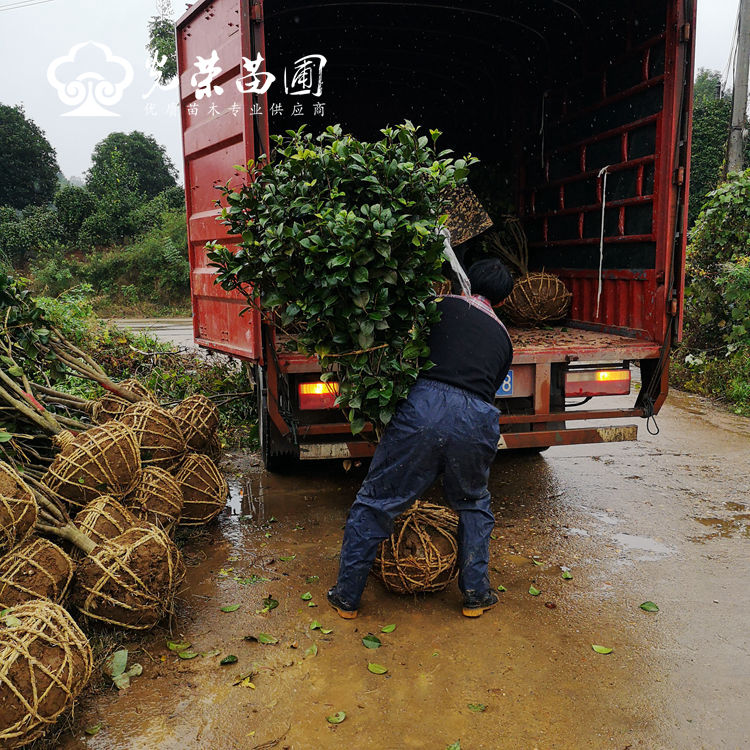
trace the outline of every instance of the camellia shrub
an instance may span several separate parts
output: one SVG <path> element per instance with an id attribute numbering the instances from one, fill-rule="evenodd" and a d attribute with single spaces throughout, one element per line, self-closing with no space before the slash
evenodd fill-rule
<path id="1" fill-rule="evenodd" d="M 370 421 L 378 428 L 388 424 L 396 408 L 422 370 L 429 369 L 427 338 L 429 327 L 439 316 L 433 291 L 434 283 L 442 279 L 443 240 L 437 232 L 445 206 L 444 190 L 466 182 L 472 158 L 453 160 L 450 151 L 436 152 L 439 131 L 431 131 L 428 138 L 409 122 L 382 130 L 382 140 L 362 142 L 333 125 L 316 138 L 300 129 L 274 138 L 275 150 L 268 163 L 249 163 L 247 183 L 235 190 L 225 187 L 221 219 L 233 234 L 242 236 L 236 253 L 216 243 L 209 248 L 209 257 L 219 272 L 217 280 L 225 290 L 240 290 L 288 339 L 298 352 L 319 356 L 325 380 L 338 379 L 340 391 L 337 402 L 346 411 L 355 435 Z"/>

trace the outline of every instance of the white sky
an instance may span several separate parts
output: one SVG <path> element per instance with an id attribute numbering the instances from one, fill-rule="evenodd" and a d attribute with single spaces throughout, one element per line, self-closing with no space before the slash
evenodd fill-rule
<path id="1" fill-rule="evenodd" d="M 90 156 L 95 144 L 111 132 L 139 130 L 152 135 L 164 146 L 177 167 L 181 168 L 180 120 L 169 107 L 177 100 L 176 91 L 155 90 L 147 100 L 142 99 L 152 85 L 146 66 L 147 22 L 156 11 L 156 0 L 0 0 L 0 103 L 12 105 L 23 103 L 26 112 L 44 131 L 57 152 L 58 162 L 65 176 L 82 175 L 90 165 Z M 62 117 L 73 108 L 62 103 L 47 79 L 47 68 L 54 59 L 66 55 L 73 45 L 90 40 L 107 45 L 113 53 L 130 61 L 135 74 L 132 84 L 125 90 L 122 100 L 111 108 L 119 117 Z M 722 70 L 726 65 L 739 0 L 698 0 L 696 66 Z M 186 5 L 181 0 L 175 0 L 175 13 L 180 16 Z M 20 2 L 36 2 L 28 7 L 10 8 Z"/>

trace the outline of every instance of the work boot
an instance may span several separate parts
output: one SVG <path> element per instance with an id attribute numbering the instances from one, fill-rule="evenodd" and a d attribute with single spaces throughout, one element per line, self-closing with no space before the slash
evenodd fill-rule
<path id="1" fill-rule="evenodd" d="M 464 592 L 462 614 L 467 617 L 480 617 L 483 613 L 496 605 L 498 601 L 498 597 L 491 589 L 481 596 L 476 591 L 468 590 Z"/>
<path id="2" fill-rule="evenodd" d="M 334 587 L 327 592 L 327 602 L 335 609 L 339 616 L 345 619 L 355 619 L 358 614 L 358 610 L 353 607 L 339 596 Z"/>

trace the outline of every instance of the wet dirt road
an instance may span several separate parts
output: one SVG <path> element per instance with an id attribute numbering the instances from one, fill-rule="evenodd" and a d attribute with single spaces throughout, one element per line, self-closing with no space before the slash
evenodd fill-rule
<path id="1" fill-rule="evenodd" d="M 66 749 L 225 748 L 363 749 L 444 748 L 459 740 L 462 750 L 584 748 L 712 749 L 750 747 L 750 554 L 750 502 L 747 479 L 750 468 L 750 422 L 717 411 L 692 397 L 674 394 L 660 416 L 661 434 L 628 444 L 556 448 L 536 457 L 501 455 L 495 463 L 490 484 L 497 523 L 492 545 L 492 584 L 506 586 L 498 608 L 475 621 L 460 617 L 457 589 L 421 598 L 392 596 L 371 579 L 357 621 L 341 621 L 325 603 L 324 593 L 335 576 L 342 524 L 363 472 L 344 473 L 340 466 L 311 467 L 292 477 L 269 476 L 251 465 L 234 478 L 233 513 L 185 548 L 190 569 L 173 636 L 201 655 L 184 661 L 166 648 L 166 631 L 156 632 L 134 656 L 145 668 L 127 693 L 108 692 L 82 702 L 77 715 L 79 730 L 62 744 Z M 377 651 L 364 648 L 361 637 L 377 633 L 383 644 Z M 329 725 L 325 719 L 340 710 L 348 716 L 339 726 Z M 263 633 L 279 641 L 267 645 L 243 637 Z M 638 606 L 649 599 L 659 604 L 659 613 L 645 613 Z M 369 673 L 369 661 L 388 667 L 385 676 Z M 264 597 L 271 594 L 279 607 L 262 613 Z M 97 736 L 87 737 L 81 728 L 102 722 Z M 592 643 L 615 649 L 607 656 L 593 652 Z M 221 658 L 236 654 L 238 663 L 220 667 Z M 572 580 L 562 580 L 561 565 L 571 568 Z M 332 632 L 309 628 L 315 619 Z M 387 624 L 397 625 L 391 634 L 380 633 Z M 219 607 L 236 604 L 241 607 L 225 613 Z M 309 591 L 314 607 L 300 597 Z M 531 584 L 542 594 L 528 594 Z"/>

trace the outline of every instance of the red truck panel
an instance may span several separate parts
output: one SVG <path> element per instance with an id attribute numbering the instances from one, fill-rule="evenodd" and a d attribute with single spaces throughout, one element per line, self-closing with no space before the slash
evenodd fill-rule
<path id="1" fill-rule="evenodd" d="M 208 265 L 204 246 L 208 240 L 217 240 L 232 247 L 234 243 L 216 218 L 219 212 L 214 202 L 221 196 L 217 188 L 229 182 L 236 184 L 242 180 L 242 174 L 234 167 L 255 158 L 257 137 L 251 111 L 256 98 L 239 93 L 234 83 L 241 74 L 242 57 L 254 58 L 251 10 L 247 0 L 199 1 L 177 22 L 177 50 L 183 141 L 194 336 L 197 343 L 214 350 L 249 359 L 258 359 L 262 354 L 259 313 L 252 311 L 240 318 L 240 313 L 246 306 L 245 298 L 239 293 L 227 293 L 213 283 L 213 271 Z M 198 70 L 195 64 L 198 57 L 209 58 L 215 49 L 219 59 L 218 65 L 223 71 L 211 82 L 224 88 L 221 96 L 214 90 L 211 96 L 198 99 L 191 78 Z"/>

